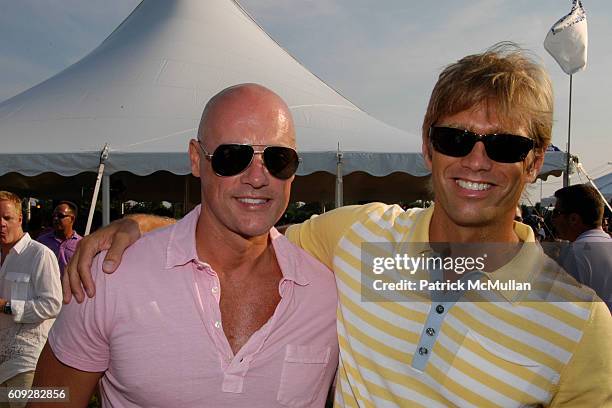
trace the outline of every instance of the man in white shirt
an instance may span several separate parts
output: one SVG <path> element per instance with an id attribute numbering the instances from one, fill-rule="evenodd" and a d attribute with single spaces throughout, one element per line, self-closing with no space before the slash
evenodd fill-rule
<path id="1" fill-rule="evenodd" d="M 27 389 L 31 387 L 38 358 L 47 338 L 47 334 L 60 310 L 62 296 L 58 263 L 52 251 L 43 245 L 33 240 L 22 229 L 22 219 L 21 200 L 16 194 L 0 190 L 0 312 L 0 378 L 0 387 Z M 25 402 L 0 402 L 0 407 L 18 407 L 25 406 Z"/>
<path id="2" fill-rule="evenodd" d="M 580 282 L 592 288 L 607 303 L 608 307 L 612 312 L 612 238 L 603 230 L 602 225 L 604 210 L 604 203 L 596 189 L 588 184 L 577 184 L 560 189 L 555 192 L 556 201 L 552 220 L 559 238 L 572 242 L 570 255 L 564 263 L 564 265 L 569 273 Z"/>

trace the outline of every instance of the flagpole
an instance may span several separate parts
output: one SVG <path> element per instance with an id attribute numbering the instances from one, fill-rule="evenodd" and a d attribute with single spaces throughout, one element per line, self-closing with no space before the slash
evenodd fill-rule
<path id="1" fill-rule="evenodd" d="M 571 133 L 571 122 L 572 100 L 572 80 L 573 76 L 571 73 L 569 76 L 570 80 L 569 91 L 569 102 L 568 125 L 568 132 L 567 145 L 566 166 L 566 170 L 564 176 L 564 187 L 570 186 L 570 165 L 571 155 L 570 151 Z"/>
<path id="2" fill-rule="evenodd" d="M 587 61 L 588 35 L 586 13 L 580 0 L 573 0 L 570 13 L 558 20 L 548 32 L 544 41 L 544 47 L 557 62 L 565 73 L 570 76 L 569 99 L 568 133 L 566 155 L 566 166 L 563 179 L 564 187 L 570 185 L 571 143 L 571 132 L 572 86 L 573 74 L 582 70 L 586 67 Z"/>

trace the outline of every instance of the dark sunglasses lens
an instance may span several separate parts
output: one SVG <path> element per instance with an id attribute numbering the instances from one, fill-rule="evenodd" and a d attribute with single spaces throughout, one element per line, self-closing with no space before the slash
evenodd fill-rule
<path id="1" fill-rule="evenodd" d="M 247 168 L 251 162 L 253 157 L 254 152 L 253 147 L 246 145 L 223 144 L 218 146 L 213 155 L 211 162 L 213 170 L 220 176 L 233 176 L 239 174 Z"/>
<path id="2" fill-rule="evenodd" d="M 519 162 L 525 159 L 530 150 L 534 148 L 534 143 L 532 139 L 526 137 L 507 134 L 485 135 L 482 140 L 485 146 L 487 154 L 491 160 L 503 163 L 512 163 Z M 460 129 L 444 127 L 432 127 L 430 131 L 430 139 L 435 150 L 445 155 L 453 157 L 463 157 L 469 154 L 472 150 L 475 144 L 480 138 L 473 133 Z"/>
<path id="3" fill-rule="evenodd" d="M 475 138 L 461 129 L 442 127 L 432 127 L 430 133 L 430 139 L 435 150 L 445 155 L 453 157 L 463 157 L 470 153 L 475 143 Z"/>
<path id="4" fill-rule="evenodd" d="M 271 175 L 280 179 L 287 179 L 294 175 L 297 170 L 299 163 L 299 159 L 296 151 L 290 148 L 278 146 L 269 146 L 264 150 L 263 157 L 265 165 Z"/>
<path id="5" fill-rule="evenodd" d="M 525 137 L 514 135 L 498 134 L 485 137 L 484 141 L 487 154 L 492 160 L 503 163 L 515 163 L 524 160 L 529 152 L 534 146 L 533 140 Z"/>
<path id="6" fill-rule="evenodd" d="M 67 214 L 55 213 L 57 214 L 53 214 L 53 218 L 63 219 L 70 216 L 71 215 Z"/>

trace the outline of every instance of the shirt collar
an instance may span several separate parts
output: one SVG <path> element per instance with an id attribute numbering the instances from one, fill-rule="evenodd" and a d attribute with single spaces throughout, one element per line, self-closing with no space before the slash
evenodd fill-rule
<path id="1" fill-rule="evenodd" d="M 176 223 L 170 227 L 171 231 L 168 245 L 166 253 L 166 269 L 184 265 L 192 261 L 198 261 L 195 240 L 195 232 L 201 209 L 201 205 L 198 205 L 191 211 Z"/>
<path id="2" fill-rule="evenodd" d="M 14 250 L 17 254 L 21 254 L 26 247 L 28 246 L 31 241 L 31 238 L 28 233 L 25 233 L 21 239 L 13 246 L 12 250 Z"/>
<path id="3" fill-rule="evenodd" d="M 81 236 L 77 233 L 77 232 L 73 230 L 73 232 L 72 236 L 67 239 L 80 239 L 83 237 Z"/>
<path id="4" fill-rule="evenodd" d="M 281 234 L 273 227 L 270 231 L 270 237 L 275 253 L 278 262 L 283 275 L 283 279 L 292 281 L 301 286 L 304 286 L 310 284 L 310 279 L 305 275 L 303 270 L 298 261 L 306 255 L 300 252 L 301 250 L 292 244 L 285 236 Z"/>
<path id="5" fill-rule="evenodd" d="M 489 280 L 497 280 L 501 282 L 505 282 L 513 280 L 517 282 L 531 282 L 534 278 L 537 271 L 541 270 L 544 259 L 542 248 L 535 240 L 533 230 L 527 225 L 518 222 L 514 222 L 514 231 L 521 241 L 524 243 L 519 251 L 508 263 L 494 271 L 486 274 Z M 413 237 L 413 242 L 417 245 L 416 249 L 418 254 L 425 253 L 430 253 L 434 251 L 429 244 L 429 227 L 433 214 L 434 204 L 420 213 L 415 223 L 415 231 Z M 523 291 L 511 290 L 499 290 L 499 292 L 507 301 L 512 302 L 518 301 L 523 294 Z"/>
<path id="6" fill-rule="evenodd" d="M 514 231 L 519 238 L 523 243 L 517 254 L 507 263 L 498 269 L 486 275 L 491 280 L 496 280 L 501 283 L 513 281 L 520 283 L 534 282 L 537 273 L 542 271 L 545 258 L 541 245 L 536 241 L 533 231 L 529 226 L 518 222 L 514 222 Z M 509 302 L 515 302 L 521 300 L 521 297 L 525 295 L 524 291 L 514 290 L 501 290 L 497 291 Z M 512 285 L 506 285 L 509 287 L 516 287 Z"/>
<path id="7" fill-rule="evenodd" d="M 172 228 L 167 249 L 166 262 L 166 269 L 184 265 L 190 262 L 198 260 L 195 238 L 195 233 L 201 209 L 201 205 L 199 205 L 193 210 L 171 227 Z M 290 243 L 286 237 L 280 233 L 273 227 L 270 231 L 270 239 L 272 243 L 276 258 L 279 264 L 284 280 L 290 280 L 302 286 L 307 285 L 311 282 L 304 274 L 299 264 L 299 259 L 304 256 L 297 247 Z"/>
<path id="8" fill-rule="evenodd" d="M 65 242 L 66 241 L 80 239 L 82 238 L 77 232 L 73 230 L 73 234 L 69 237 L 65 239 L 59 238 L 55 233 L 53 230 L 46 234 L 50 237 L 61 243 Z"/>
<path id="9" fill-rule="evenodd" d="M 413 247 L 417 254 L 431 253 L 433 250 L 429 243 L 429 228 L 434 209 L 434 205 L 432 205 L 419 213 L 415 221 L 414 232 L 412 238 L 408 240 L 416 245 Z"/>
<path id="10" fill-rule="evenodd" d="M 584 232 L 577 237 L 576 241 L 577 241 L 584 238 L 591 237 L 597 237 L 606 238 L 610 239 L 610 236 L 600 228 L 594 228 L 596 229 L 591 229 Z"/>

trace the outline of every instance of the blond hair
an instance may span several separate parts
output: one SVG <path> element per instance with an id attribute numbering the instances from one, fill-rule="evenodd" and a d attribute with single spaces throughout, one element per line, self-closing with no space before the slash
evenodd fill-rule
<path id="1" fill-rule="evenodd" d="M 530 58 L 527 52 L 512 42 L 503 42 L 495 45 L 483 53 L 467 56 L 448 66 L 442 71 L 432 92 L 423 123 L 422 130 L 424 141 L 428 140 L 430 126 L 436 125 L 440 118 L 456 114 L 482 105 L 486 108 L 490 106 L 494 107 L 502 125 L 514 128 L 521 126 L 528 132 L 528 136 L 534 139 L 536 148 L 543 150 L 550 144 L 552 130 L 553 96 L 550 78 L 541 64 Z"/>
<path id="2" fill-rule="evenodd" d="M 14 205 L 17 215 L 20 216 L 22 215 L 22 203 L 21 198 L 17 195 L 11 192 L 5 191 L 0 191 L 0 201 L 8 201 L 12 203 Z"/>

